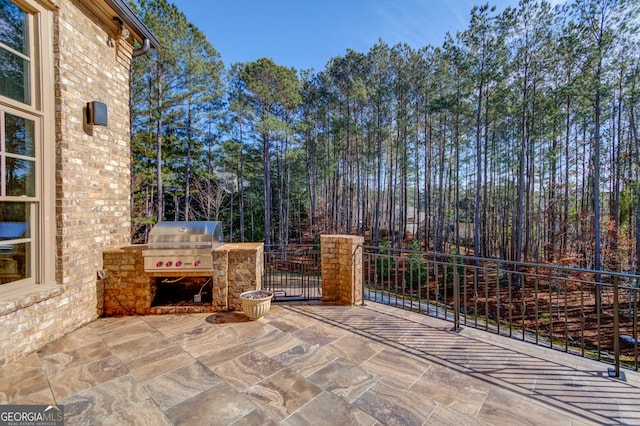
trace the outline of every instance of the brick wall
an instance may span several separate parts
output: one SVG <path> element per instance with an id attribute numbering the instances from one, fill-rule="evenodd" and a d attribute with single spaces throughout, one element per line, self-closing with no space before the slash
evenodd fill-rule
<path id="1" fill-rule="evenodd" d="M 56 67 L 56 172 L 57 266 L 58 282 L 74 286 L 95 285 L 96 270 L 102 268 L 102 250 L 128 244 L 130 237 L 130 201 L 129 66 L 123 56 L 130 59 L 131 47 L 127 42 L 114 41 L 111 30 L 78 1 L 61 1 L 58 16 L 58 31 L 53 43 Z M 88 101 L 101 101 L 108 107 L 108 126 L 88 126 L 84 124 L 85 107 Z"/>
<path id="2" fill-rule="evenodd" d="M 347 305 L 354 305 L 362 303 L 362 245 L 365 239 L 359 236 L 337 235 L 321 235 L 322 300 L 326 302 Z"/>
<path id="3" fill-rule="evenodd" d="M 0 310 L 0 365 L 22 357 L 49 342 L 96 318 L 99 312 L 96 271 L 102 267 L 102 251 L 128 244 L 130 239 L 130 217 L 129 196 L 130 174 L 129 99 L 129 65 L 133 47 L 126 42 L 114 40 L 112 22 L 103 22 L 78 0 L 54 1 L 58 8 L 54 16 L 53 48 L 55 81 L 55 139 L 44 143 L 55 143 L 56 223 L 56 281 L 3 304 Z M 90 101 L 100 101 L 108 106 L 108 126 L 89 127 L 84 124 L 85 104 Z"/>
<path id="4" fill-rule="evenodd" d="M 17 359 L 24 355 L 37 350 L 50 340 L 57 338 L 78 327 L 78 319 L 86 316 L 88 311 L 95 310 L 95 289 L 90 286 L 66 288 L 60 286 L 48 288 L 17 301 L 0 313 L 0 345 L 2 346 L 4 358 L 0 364 L 7 363 Z"/>

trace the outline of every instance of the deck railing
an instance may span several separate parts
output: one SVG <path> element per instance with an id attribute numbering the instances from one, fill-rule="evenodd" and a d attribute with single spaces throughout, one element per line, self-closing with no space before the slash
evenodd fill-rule
<path id="1" fill-rule="evenodd" d="M 640 305 L 640 275 L 588 270 L 543 264 L 537 264 L 417 251 L 365 246 L 363 252 L 363 292 L 366 299 L 451 321 L 454 329 L 471 327 L 614 364 L 611 375 L 619 376 L 621 365 L 638 371 L 638 309 Z"/>
<path id="2" fill-rule="evenodd" d="M 265 264 L 263 280 L 263 287 L 275 293 L 276 300 L 312 300 L 321 298 L 321 278 L 320 245 L 270 245 L 265 247 L 264 254 Z"/>

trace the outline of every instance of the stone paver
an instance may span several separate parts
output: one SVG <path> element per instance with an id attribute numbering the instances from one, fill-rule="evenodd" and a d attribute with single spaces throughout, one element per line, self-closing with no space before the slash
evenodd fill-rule
<path id="1" fill-rule="evenodd" d="M 55 404 L 64 406 L 66 424 L 149 424 L 160 425 L 205 424 L 235 425 L 308 424 L 494 425 L 499 424 L 636 424 L 640 425 L 640 374 L 624 370 L 625 380 L 607 377 L 608 365 L 467 328 L 456 334 L 446 322 L 374 303 L 355 307 L 292 303 L 272 305 L 271 311 L 259 321 L 249 321 L 240 313 L 196 314 L 103 318 L 45 346 L 39 352 L 0 368 L 0 404 Z"/>

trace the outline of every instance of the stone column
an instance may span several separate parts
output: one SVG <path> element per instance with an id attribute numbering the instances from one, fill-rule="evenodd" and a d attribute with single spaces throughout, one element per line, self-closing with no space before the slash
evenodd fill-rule
<path id="1" fill-rule="evenodd" d="M 225 244 L 215 250 L 214 255 L 214 268 L 212 280 L 213 280 L 212 286 L 213 310 L 219 312 L 224 312 L 228 311 L 228 265 L 229 251 L 225 249 Z"/>
<path id="2" fill-rule="evenodd" d="M 216 249 L 214 258 L 216 263 L 214 270 L 219 276 L 214 276 L 214 307 L 219 311 L 241 311 L 241 305 L 240 294 L 246 291 L 262 289 L 262 280 L 264 265 L 264 243 L 227 243 Z M 215 302 L 217 297 L 220 302 Z"/>
<path id="3" fill-rule="evenodd" d="M 363 296 L 362 291 L 362 245 L 365 239 L 361 236 L 337 235 L 320 235 L 321 247 L 322 296 L 323 302 L 334 303 L 342 305 L 356 305 L 362 303 Z"/>

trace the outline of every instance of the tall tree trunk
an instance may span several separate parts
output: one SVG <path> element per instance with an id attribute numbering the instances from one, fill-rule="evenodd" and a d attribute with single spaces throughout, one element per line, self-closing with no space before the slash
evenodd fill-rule
<path id="1" fill-rule="evenodd" d="M 635 268 L 636 274 L 640 274 L 640 183 L 636 181 L 636 196 L 635 229 Z M 636 122 L 635 107 L 630 108 L 629 119 L 633 145 L 635 149 L 636 159 L 640 154 L 640 135 L 638 135 L 638 128 Z M 635 163 L 635 172 L 636 176 L 640 175 L 640 168 L 638 162 Z"/>
<path id="2" fill-rule="evenodd" d="M 186 154 L 185 177 L 185 195 L 184 216 L 184 220 L 189 221 L 190 219 L 190 189 L 192 154 L 192 116 L 191 103 L 189 100 L 187 107 L 187 115 L 188 113 L 187 122 L 187 150 Z"/>
<path id="3" fill-rule="evenodd" d="M 557 161 L 558 153 L 558 137 L 553 137 L 552 142 L 552 150 L 550 170 L 550 177 L 551 181 L 548 196 L 548 237 L 547 235 L 548 245 L 545 251 L 545 260 L 548 262 L 554 262 L 557 245 L 558 213 L 558 190 L 557 192 L 558 184 L 557 176 L 558 168 Z M 554 123 L 554 133 L 556 133 L 558 125 Z"/>
<path id="4" fill-rule="evenodd" d="M 439 252 L 443 252 L 445 219 L 444 205 L 445 191 L 444 183 L 445 167 L 445 149 L 446 149 L 444 116 L 440 113 L 440 128 L 438 166 L 439 171 L 438 176 L 438 199 L 436 220 L 434 236 L 434 249 Z"/>
<path id="5" fill-rule="evenodd" d="M 377 140 L 377 160 L 376 189 L 376 203 L 374 224 L 375 228 L 375 245 L 379 247 L 380 241 L 380 227 L 381 205 L 382 181 L 382 145 L 381 122 L 381 108 L 378 103 L 376 136 Z"/>
<path id="6" fill-rule="evenodd" d="M 161 116 L 161 110 L 162 86 L 161 81 L 162 81 L 160 72 L 158 73 L 157 92 L 157 112 L 158 116 L 156 120 L 156 174 L 157 190 L 156 209 L 157 221 L 159 222 L 163 220 L 164 212 L 164 199 L 162 177 L 162 140 L 163 122 Z"/>
<path id="7" fill-rule="evenodd" d="M 519 156 L 518 163 L 518 198 L 514 221 L 514 234 L 515 252 L 513 258 L 514 261 L 518 262 L 522 261 L 523 231 L 523 220 L 525 213 L 524 199 L 525 195 L 525 183 L 526 157 L 526 152 L 528 141 L 528 122 L 527 107 L 529 98 L 528 89 L 528 58 L 525 58 L 525 65 L 523 79 L 523 83 L 522 102 L 520 127 L 521 131 Z"/>
<path id="8" fill-rule="evenodd" d="M 561 243 L 562 251 L 562 256 L 566 258 L 569 246 L 569 219 L 570 203 L 571 203 L 569 195 L 570 171 L 571 170 L 570 159 L 571 113 L 571 96 L 567 94 L 565 115 L 566 114 L 565 122 L 564 159 L 565 157 L 564 166 L 564 183 L 563 206 L 563 212 L 561 228 L 561 233 L 562 239 Z"/>
<path id="9" fill-rule="evenodd" d="M 600 180 L 600 162 L 601 140 L 600 134 L 601 106 L 601 89 L 600 84 L 601 80 L 602 64 L 601 59 L 597 65 L 596 76 L 596 91 L 594 107 L 595 109 L 595 127 L 593 161 L 593 196 L 594 204 L 593 208 L 594 246 L 594 269 L 599 272 L 602 268 L 601 249 L 601 230 L 600 217 L 601 213 L 600 202 L 600 190 L 599 186 Z M 596 309 L 598 313 L 602 310 L 601 286 L 598 285 L 596 295 Z M 600 274 L 596 274 L 595 281 L 600 282 Z"/>
<path id="10" fill-rule="evenodd" d="M 263 133 L 262 135 L 263 147 L 263 177 L 264 217 L 265 215 L 264 222 L 265 245 L 269 246 L 272 242 L 271 237 L 271 231 L 272 221 L 271 216 L 272 206 L 271 185 L 270 146 L 269 133 Z"/>
<path id="11" fill-rule="evenodd" d="M 481 80 L 478 86 L 478 90 L 476 110 L 476 121 L 475 130 L 476 134 L 475 141 L 476 180 L 475 189 L 474 228 L 474 255 L 477 257 L 481 257 L 483 253 L 481 246 L 481 214 L 483 173 L 482 160 L 482 128 L 481 126 L 482 114 L 483 84 Z"/>
<path id="12" fill-rule="evenodd" d="M 245 214 L 244 191 L 244 167 L 243 144 L 243 134 L 242 123 L 240 123 L 239 134 L 240 139 L 239 160 L 239 175 L 238 179 L 239 189 L 239 222 L 240 242 L 245 242 Z"/>
<path id="13" fill-rule="evenodd" d="M 317 231 L 317 194 L 318 188 L 317 181 L 318 183 L 317 168 L 317 139 L 315 133 L 312 137 L 309 130 L 306 147 L 307 155 L 307 167 L 309 179 L 308 178 L 309 183 L 310 219 L 311 234 L 315 238 Z"/>

